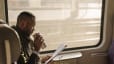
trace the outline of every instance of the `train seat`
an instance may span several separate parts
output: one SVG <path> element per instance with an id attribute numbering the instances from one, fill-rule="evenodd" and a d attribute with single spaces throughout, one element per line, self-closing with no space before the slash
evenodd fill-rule
<path id="1" fill-rule="evenodd" d="M 12 62 L 16 62 L 20 54 L 20 41 L 18 36 L 15 30 L 14 30 L 6 24 L 2 22 L 0 22 L 0 64 L 11 64 Z"/>
<path id="2" fill-rule="evenodd" d="M 108 55 L 109 57 L 109 62 L 110 64 L 114 64 L 114 41 L 112 41 L 112 43 L 109 49 Z"/>

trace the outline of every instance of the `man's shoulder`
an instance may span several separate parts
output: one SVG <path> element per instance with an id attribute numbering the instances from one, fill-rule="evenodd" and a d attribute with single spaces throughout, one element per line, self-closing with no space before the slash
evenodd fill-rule
<path id="1" fill-rule="evenodd" d="M 13 25 L 14 26 L 10 26 L 19 33 L 20 31 L 20 30 L 17 26 Z"/>
<path id="2" fill-rule="evenodd" d="M 16 26 L 12 25 L 14 26 L 10 26 L 14 29 L 16 29 Z"/>

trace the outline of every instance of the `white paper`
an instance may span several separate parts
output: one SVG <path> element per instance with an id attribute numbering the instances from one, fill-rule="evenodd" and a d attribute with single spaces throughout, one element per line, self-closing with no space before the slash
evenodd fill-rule
<path id="1" fill-rule="evenodd" d="M 65 49 L 65 47 L 66 47 L 68 46 L 64 44 L 60 44 L 54 53 L 51 58 L 46 61 L 45 64 L 49 64 L 47 63 L 49 62 L 57 56 L 61 51 Z"/>

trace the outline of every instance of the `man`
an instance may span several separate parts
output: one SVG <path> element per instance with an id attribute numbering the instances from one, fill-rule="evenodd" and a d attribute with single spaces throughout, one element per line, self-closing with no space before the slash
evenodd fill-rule
<path id="1" fill-rule="evenodd" d="M 19 35 L 21 42 L 21 54 L 17 62 L 17 64 L 39 64 L 40 60 L 39 62 L 40 59 L 38 55 L 38 53 L 41 47 L 42 43 L 44 43 L 44 41 L 42 37 L 39 33 L 36 33 L 35 35 L 34 42 L 30 37 L 32 33 L 33 33 L 36 22 L 35 24 L 35 17 L 32 13 L 24 11 L 25 12 L 21 12 L 18 17 L 17 20 L 16 26 L 12 26 L 12 28 L 14 28 L 17 32 Z M 47 59 L 41 61 L 44 61 L 50 58 L 48 56 Z"/>

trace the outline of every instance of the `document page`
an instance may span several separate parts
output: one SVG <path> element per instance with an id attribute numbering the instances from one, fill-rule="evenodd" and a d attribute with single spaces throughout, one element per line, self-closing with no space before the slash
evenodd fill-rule
<path id="1" fill-rule="evenodd" d="M 47 63 L 49 62 L 53 59 L 63 50 L 68 46 L 64 44 L 60 44 L 54 53 L 51 58 L 46 61 L 45 64 L 49 64 Z"/>

